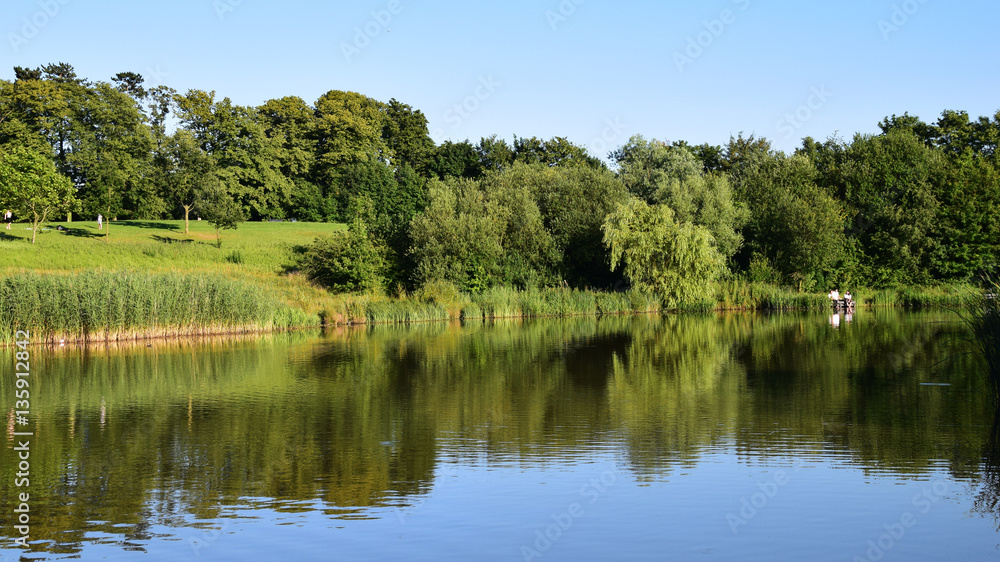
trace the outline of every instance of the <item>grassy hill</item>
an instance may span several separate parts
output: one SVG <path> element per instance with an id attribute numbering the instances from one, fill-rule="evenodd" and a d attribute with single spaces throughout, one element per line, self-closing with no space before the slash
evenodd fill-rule
<path id="1" fill-rule="evenodd" d="M 215 247 L 215 231 L 208 222 L 190 221 L 190 233 L 184 234 L 184 221 L 116 221 L 105 225 L 105 230 L 98 230 L 96 222 L 50 223 L 39 233 L 36 244 L 30 244 L 31 232 L 25 224 L 14 224 L 11 230 L 0 230 L 0 249 L 4 256 L 0 272 L 19 269 L 46 271 L 76 271 L 102 268 L 110 270 L 139 269 L 157 271 L 193 271 L 226 268 L 231 272 L 263 274 L 274 274 L 282 272 L 293 263 L 295 247 L 311 243 L 317 237 L 346 227 L 322 223 L 250 222 L 241 224 L 238 229 L 222 231 L 222 249 Z M 64 226 L 65 231 L 57 231 L 56 226 Z M 110 238 L 105 235 L 110 227 Z"/>
<path id="2" fill-rule="evenodd" d="M 293 271 L 297 250 L 321 236 L 345 226 L 320 223 L 262 222 L 244 223 L 236 230 L 222 231 L 222 248 L 216 248 L 215 230 L 206 221 L 190 221 L 190 233 L 184 234 L 184 221 L 115 221 L 110 224 L 110 237 L 93 222 L 54 222 L 40 231 L 35 244 L 31 244 L 31 232 L 25 224 L 14 224 L 11 230 L 0 229 L 0 280 L 8 285 L 0 311 L 7 317 L 2 323 L 15 323 L 41 313 L 31 301 L 63 302 L 65 298 L 44 294 L 46 290 L 65 291 L 46 284 L 49 278 L 72 278 L 78 288 L 88 283 L 112 284 L 118 292 L 136 291 L 116 284 L 117 277 L 141 274 L 164 286 L 164 279 L 200 279 L 198 286 L 209 286 L 214 294 L 220 292 L 219 279 L 230 289 L 246 286 L 246 294 L 283 303 L 318 320 L 320 313 L 333 306 L 335 298 Z M 34 285 L 37 291 L 26 296 L 15 291 L 24 291 L 26 285 Z M 150 295 L 148 299 L 178 299 L 165 293 L 159 296 Z M 223 326 L 215 325 L 213 331 L 224 331 Z M 75 327 L 82 321 L 77 319 L 69 323 Z M 128 337 L 128 329 L 122 329 L 123 337 Z M 105 277 L 86 276 L 97 272 Z M 186 300 L 200 302 L 194 295 Z"/>

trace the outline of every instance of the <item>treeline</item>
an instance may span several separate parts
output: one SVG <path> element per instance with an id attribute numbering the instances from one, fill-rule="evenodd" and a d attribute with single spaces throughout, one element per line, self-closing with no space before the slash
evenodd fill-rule
<path id="1" fill-rule="evenodd" d="M 767 139 L 741 135 L 717 146 L 633 138 L 609 155 L 612 167 L 564 138 L 523 138 L 433 143 L 423 113 L 394 99 L 384 103 L 353 92 L 330 91 L 311 104 L 293 95 L 248 108 L 199 89 L 181 93 L 162 85 L 147 88 L 140 74 L 121 72 L 109 82 L 84 80 L 66 63 L 15 69 L 14 81 L 0 80 L 0 154 L 43 156 L 74 188 L 75 200 L 57 203 L 82 215 L 138 219 L 187 218 L 199 201 L 226 199 L 248 220 L 288 219 L 349 223 L 349 230 L 318 241 L 303 254 L 301 269 L 335 290 L 408 290 L 440 280 L 472 293 L 493 286 L 537 287 L 563 285 L 611 288 L 625 281 L 676 302 L 709 298 L 714 281 L 726 278 L 815 290 L 837 285 L 878 287 L 968 281 L 994 268 L 1000 251 L 1000 179 L 996 150 L 1000 129 L 1000 114 L 972 119 L 966 112 L 946 111 L 932 124 L 907 114 L 885 118 L 879 134 L 818 142 L 808 137 L 792 155 L 773 150 Z M 9 207 L 26 196 L 9 187 L 4 193 Z"/>

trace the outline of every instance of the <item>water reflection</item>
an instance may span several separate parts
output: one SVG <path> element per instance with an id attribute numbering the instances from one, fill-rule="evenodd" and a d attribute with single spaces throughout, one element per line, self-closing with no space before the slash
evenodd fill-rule
<path id="1" fill-rule="evenodd" d="M 47 552 L 78 553 L 87 545 L 109 540 L 128 550 L 159 536 L 156 527 L 193 527 L 204 521 L 224 521 L 234 507 L 293 514 L 320 512 L 333 519 L 378 519 L 416 509 L 461 466 L 476 465 L 523 470 L 560 470 L 612 455 L 638 483 L 662 482 L 696 466 L 707 455 L 732 454 L 743 460 L 812 458 L 895 475 L 925 475 L 943 463 L 963 478 L 982 473 L 983 489 L 974 509 L 996 515 L 1000 493 L 1000 459 L 995 422 L 991 434 L 981 421 L 989 410 L 975 366 L 955 348 L 962 329 L 945 314 L 862 313 L 849 317 L 801 314 L 622 317 L 343 329 L 318 338 L 305 334 L 114 348 L 39 349 L 32 397 L 39 445 L 32 453 L 33 509 L 46 515 L 32 526 L 32 538 Z M 11 512 L 14 488 L 3 478 L 1 510 Z M 0 457 L 0 472 L 12 474 L 16 459 Z M 5 397 L 14 393 L 9 376 L 0 385 Z M 8 448 L 11 442 L 12 408 L 8 413 Z"/>

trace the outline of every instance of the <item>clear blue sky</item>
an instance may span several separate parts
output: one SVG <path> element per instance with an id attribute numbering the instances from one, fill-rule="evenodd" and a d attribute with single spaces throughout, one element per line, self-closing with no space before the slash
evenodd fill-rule
<path id="1" fill-rule="evenodd" d="M 721 144 L 740 131 L 770 138 L 778 149 L 792 151 L 806 135 L 822 140 L 836 133 L 847 140 L 856 132 L 873 133 L 884 116 L 909 112 L 932 122 L 946 109 L 966 110 L 975 117 L 1000 111 L 999 3 L 994 1 L 888 0 L 793 1 L 789 0 L 638 1 L 574 0 L 472 2 L 413 0 L 316 1 L 182 0 L 172 2 L 55 0 L 6 0 L 0 7 L 3 35 L 0 77 L 13 79 L 12 67 L 63 61 L 74 65 L 80 77 L 106 81 L 119 71 L 133 71 L 183 92 L 190 88 L 213 90 L 239 104 L 258 105 L 271 98 L 296 95 L 311 103 L 329 89 L 355 91 L 383 101 L 395 98 L 425 112 L 435 141 L 477 139 L 483 136 L 565 136 L 601 155 L 636 134 L 658 139 Z"/>

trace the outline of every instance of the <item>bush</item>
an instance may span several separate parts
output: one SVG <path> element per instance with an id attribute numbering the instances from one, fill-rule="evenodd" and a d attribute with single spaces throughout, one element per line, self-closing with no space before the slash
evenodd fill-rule
<path id="1" fill-rule="evenodd" d="M 344 292 L 378 290 L 383 286 L 386 264 L 383 251 L 368 234 L 366 228 L 359 222 L 354 222 L 348 231 L 337 232 L 330 236 L 318 238 L 306 251 L 300 260 L 299 267 L 310 279 L 334 292 Z"/>

